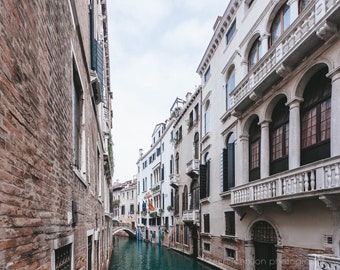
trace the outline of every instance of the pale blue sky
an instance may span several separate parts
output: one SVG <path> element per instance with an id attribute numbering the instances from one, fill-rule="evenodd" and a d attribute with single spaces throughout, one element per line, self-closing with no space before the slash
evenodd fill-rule
<path id="1" fill-rule="evenodd" d="M 108 11 L 110 58 L 111 86 L 113 93 L 113 132 L 115 167 L 114 180 L 118 179 L 122 182 L 131 179 L 137 172 L 136 162 L 139 156 L 138 149 L 143 148 L 145 153 L 149 148 L 151 143 L 151 135 L 156 124 L 162 122 L 169 117 L 169 110 L 176 97 L 184 98 L 187 92 L 193 92 L 196 86 L 200 84 L 200 77 L 195 73 L 213 34 L 213 26 L 218 15 L 222 16 L 230 0 L 107 0 Z"/>

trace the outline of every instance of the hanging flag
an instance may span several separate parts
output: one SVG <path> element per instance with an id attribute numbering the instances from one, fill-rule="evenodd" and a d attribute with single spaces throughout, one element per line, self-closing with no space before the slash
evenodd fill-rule
<path id="1" fill-rule="evenodd" d="M 150 199 L 148 199 L 148 211 L 154 211 L 155 209 L 153 205 L 152 204 Z"/>

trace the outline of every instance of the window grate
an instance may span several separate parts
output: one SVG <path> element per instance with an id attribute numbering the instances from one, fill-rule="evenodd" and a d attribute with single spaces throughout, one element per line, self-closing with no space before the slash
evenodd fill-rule
<path id="1" fill-rule="evenodd" d="M 58 270 L 67 270 L 71 269 L 71 244 L 69 244 L 67 245 L 62 247 L 55 250 L 55 269 Z"/>

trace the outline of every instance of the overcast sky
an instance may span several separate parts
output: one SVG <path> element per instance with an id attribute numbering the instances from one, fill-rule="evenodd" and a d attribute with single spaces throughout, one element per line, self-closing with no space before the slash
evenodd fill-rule
<path id="1" fill-rule="evenodd" d="M 222 16 L 230 0 L 107 0 L 108 11 L 110 58 L 111 88 L 113 92 L 113 133 L 115 170 L 113 179 L 122 182 L 132 179 L 137 173 L 137 162 L 140 148 L 144 149 L 144 154 L 150 147 L 152 133 L 156 124 L 163 122 L 169 117 L 169 110 L 176 97 L 185 98 L 186 92 L 193 92 L 201 82 L 196 70 L 213 35 L 213 26 L 218 15 Z"/>

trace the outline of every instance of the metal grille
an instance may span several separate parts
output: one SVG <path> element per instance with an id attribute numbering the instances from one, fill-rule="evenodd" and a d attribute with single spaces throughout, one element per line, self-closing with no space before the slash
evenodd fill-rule
<path id="1" fill-rule="evenodd" d="M 71 268 L 71 244 L 69 244 L 67 245 L 62 247 L 55 250 L 55 269 L 58 270 L 70 270 Z"/>
<path id="2" fill-rule="evenodd" d="M 276 233 L 273 227 L 268 223 L 264 221 L 260 221 L 256 223 L 253 229 L 253 241 L 265 243 L 271 243 L 275 244 L 278 242 L 277 241 Z"/>

